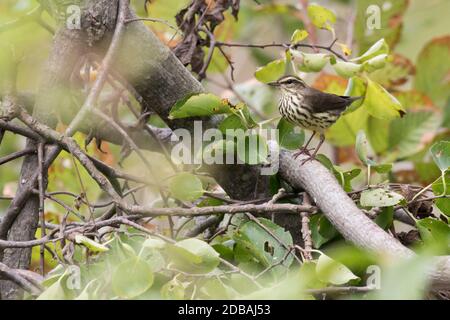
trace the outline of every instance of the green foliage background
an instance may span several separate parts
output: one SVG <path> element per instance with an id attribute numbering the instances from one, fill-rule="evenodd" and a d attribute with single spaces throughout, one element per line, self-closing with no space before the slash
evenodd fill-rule
<path id="1" fill-rule="evenodd" d="M 385 265 L 383 260 L 348 244 L 320 212 L 312 216 L 310 224 L 315 251 L 313 261 L 299 264 L 293 253 L 291 235 L 271 221 L 261 218 L 258 223 L 240 215 L 224 218 L 231 221 L 226 232 L 210 241 L 184 238 L 183 233 L 193 225 L 181 219 L 175 223 L 180 229 L 174 241 L 168 243 L 146 235 L 133 228 L 122 226 L 120 232 L 101 239 L 78 239 L 73 259 L 81 269 L 81 286 L 75 290 L 68 288 L 71 271 L 46 252 L 46 268 L 51 271 L 44 282 L 47 288 L 40 299 L 144 299 L 287 298 L 314 299 L 305 289 L 319 289 L 329 286 L 364 286 L 369 265 L 382 265 L 382 288 L 368 294 L 364 298 L 412 299 L 424 297 L 427 283 L 424 277 L 430 254 L 449 254 L 450 234 L 448 220 L 450 205 L 447 171 L 449 165 L 450 93 L 450 23 L 445 14 L 450 12 L 450 1 L 359 0 L 354 1 L 317 1 L 336 14 L 336 23 L 316 29 L 317 42 L 327 44 L 333 40 L 331 28 L 341 44 L 345 42 L 350 14 L 355 13 L 354 37 L 349 58 L 354 66 L 335 64 L 334 55 L 323 57 L 310 50 L 303 50 L 303 64 L 297 65 L 290 55 L 280 48 L 262 50 L 254 48 L 225 50 L 236 63 L 236 81 L 232 87 L 244 100 L 241 106 L 231 93 L 217 85 L 230 71 L 225 58 L 216 50 L 204 84 L 211 94 L 180 101 L 170 114 L 174 118 L 223 113 L 227 118 L 220 129 L 235 128 L 279 127 L 283 148 L 294 149 L 303 143 L 306 133 L 282 122 L 277 124 L 262 121 L 277 116 L 276 95 L 263 84 L 297 67 L 304 71 L 301 75 L 316 88 L 333 93 L 365 96 L 362 103 L 356 104 L 327 132 L 328 152 L 318 158 L 336 177 L 347 192 L 363 189 L 357 202 L 364 209 L 381 208 L 375 221 L 384 229 L 391 230 L 393 226 L 405 233 L 417 231 L 420 235 L 411 246 L 422 255 L 407 263 Z M 238 22 L 229 15 L 215 33 L 217 41 L 247 43 L 290 42 L 295 30 L 305 30 L 294 1 L 260 1 L 261 5 L 243 0 Z M 41 71 L 51 45 L 51 35 L 35 25 L 29 24 L 0 34 L 0 47 L 3 52 L 10 50 L 21 60 L 18 77 L 18 91 L 36 91 Z M 214 181 L 191 173 L 175 175 L 161 155 L 145 152 L 155 167 L 156 176 L 143 175 L 155 185 L 138 195 L 145 204 L 161 205 L 157 190 L 161 186 L 171 192 L 171 204 L 181 201 L 194 202 L 198 205 L 221 205 L 221 201 L 204 196 L 204 192 L 214 190 Z M 91 203 L 106 202 L 105 196 L 80 165 L 67 154 L 62 154 L 50 168 L 48 191 L 67 191 L 78 195 L 85 193 Z M 405 226 L 393 222 L 394 208 L 405 207 L 413 200 L 391 185 L 398 183 L 423 186 L 435 197 L 433 214 L 425 217 L 411 211 L 415 226 Z M 188 2 L 177 0 L 154 0 L 148 6 L 149 15 L 175 24 L 174 16 Z M 0 167 L 0 196 L 12 197 L 17 189 L 21 160 Z M 38 5 L 30 0 L 13 1 L 7 0 L 0 3 L 0 25 L 19 17 Z M 89 153 L 116 167 L 121 157 L 121 147 L 103 143 L 105 154 L 92 144 L 87 147 Z M 375 4 L 382 6 L 382 28 L 368 34 L 365 25 L 367 6 Z M 79 199 L 60 195 L 59 199 L 79 212 L 79 217 L 70 214 L 71 222 L 89 218 L 92 213 Z M 7 133 L 0 147 L 0 158 L 24 147 L 24 139 Z M 179 39 L 165 24 L 145 22 L 170 47 Z M 46 219 L 57 224 L 68 211 L 53 201 L 46 201 Z M 136 156 L 132 155 L 120 163 L 127 172 L 142 176 L 143 169 Z M 154 219 L 148 226 L 169 237 L 169 229 L 164 219 Z M 133 0 L 132 4 L 139 15 L 146 16 L 144 1 Z M 39 255 L 38 248 L 33 253 L 32 270 L 38 266 Z M 8 200 L 0 200 L 0 216 L 8 206 Z M 274 176 L 272 190 L 278 191 L 279 179 Z M 266 229 L 278 236 L 287 247 L 269 235 Z M 78 133 L 76 140 L 83 146 L 85 136 Z M 60 244 L 51 244 L 56 253 L 61 254 Z M 106 209 L 100 208 L 92 214 L 99 217 Z M 4 69 L 6 61 L 0 54 L 0 68 Z M 264 158 L 265 153 L 259 149 L 256 159 Z M 43 15 L 46 22 L 55 24 L 49 16 Z M 362 298 L 358 294 L 343 296 L 347 298 Z M 398 110 L 405 110 L 407 114 L 400 118 Z M 297 41 L 308 43 L 310 36 Z M 162 123 L 154 116 L 151 123 Z M 227 261 L 236 268 L 225 267 Z M 91 263 L 85 261 L 89 254 Z"/>

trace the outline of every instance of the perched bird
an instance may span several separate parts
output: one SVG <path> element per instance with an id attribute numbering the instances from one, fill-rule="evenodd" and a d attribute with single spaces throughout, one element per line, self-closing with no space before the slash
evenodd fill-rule
<path id="1" fill-rule="evenodd" d="M 345 109 L 355 101 L 363 97 L 357 97 L 341 96 L 322 92 L 309 86 L 302 80 L 295 76 L 285 76 L 275 81 L 267 84 L 279 88 L 281 92 L 279 104 L 279 111 L 283 118 L 284 118 L 293 124 L 312 131 L 313 133 L 307 142 L 294 156 L 298 157 L 302 152 L 310 156 L 301 163 L 303 164 L 309 160 L 314 159 L 319 149 L 325 140 L 324 131 L 334 123 L 335 123 Z M 309 153 L 308 146 L 312 139 L 316 133 L 320 133 L 320 141 L 312 155 Z"/>

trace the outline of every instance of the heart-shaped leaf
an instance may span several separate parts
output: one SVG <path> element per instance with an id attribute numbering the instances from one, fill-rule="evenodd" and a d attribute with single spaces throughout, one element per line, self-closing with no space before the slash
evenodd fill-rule
<path id="1" fill-rule="evenodd" d="M 436 143 L 430 148 L 430 150 L 431 154 L 434 161 L 442 172 L 443 172 L 447 171 L 450 166 L 450 141 L 440 141 Z"/>
<path id="2" fill-rule="evenodd" d="M 134 257 L 123 262 L 118 265 L 112 276 L 112 287 L 115 294 L 122 298 L 131 299 L 140 295 L 147 291 L 152 286 L 154 277 L 152 268 L 146 261 L 138 257 Z"/>
<path id="3" fill-rule="evenodd" d="M 182 201 L 193 201 L 197 199 L 202 196 L 204 191 L 202 183 L 200 179 L 196 176 L 192 174 L 184 172 L 186 173 L 181 173 L 172 178 L 170 182 L 169 188 L 172 195 L 175 198 Z"/>
<path id="4" fill-rule="evenodd" d="M 405 198 L 403 196 L 393 191 L 380 188 L 365 190 L 361 193 L 360 202 L 361 206 L 366 207 L 387 207 L 392 206 L 397 204 Z"/>
<path id="5" fill-rule="evenodd" d="M 264 266 L 268 267 L 278 262 L 286 256 L 288 250 L 266 230 L 253 221 L 249 221 L 242 224 L 233 236 L 237 246 L 235 252 L 239 249 L 253 257 Z M 286 245 L 289 247 L 293 242 L 291 234 L 268 219 L 260 218 L 258 220 L 272 233 Z M 293 259 L 291 255 L 284 261 L 283 265 L 287 267 L 292 263 Z"/>
<path id="6" fill-rule="evenodd" d="M 313 24 L 318 28 L 331 30 L 332 29 L 332 25 L 336 22 L 336 15 L 330 10 L 326 8 L 319 5 L 313 4 L 312 4 L 307 7 L 307 13 Z"/>
<path id="7" fill-rule="evenodd" d="M 356 280 L 360 278 L 355 275 L 344 265 L 339 262 L 332 259 L 324 254 L 319 257 L 316 267 L 316 272 L 318 277 L 321 281 L 335 285 L 342 285 L 347 283 L 352 280 Z"/>
<path id="8" fill-rule="evenodd" d="M 366 107 L 369 114 L 376 118 L 384 120 L 388 120 L 400 117 L 406 112 L 403 107 L 398 100 L 380 85 L 372 80 L 368 79 L 367 88 L 366 94 L 363 103 L 364 107 Z"/>
<path id="9" fill-rule="evenodd" d="M 267 83 L 271 81 L 274 81 L 280 78 L 285 72 L 286 63 L 285 59 L 278 59 L 280 60 L 275 60 L 262 67 L 258 68 L 255 73 L 255 75 L 256 79 L 260 81 L 260 82 Z"/>
<path id="10" fill-rule="evenodd" d="M 177 269 L 192 273 L 208 273 L 214 270 L 220 264 L 219 253 L 214 250 L 209 244 L 201 240 L 194 238 L 190 238 L 178 242 L 174 245 L 168 246 L 168 250 L 171 254 L 171 258 Z"/>

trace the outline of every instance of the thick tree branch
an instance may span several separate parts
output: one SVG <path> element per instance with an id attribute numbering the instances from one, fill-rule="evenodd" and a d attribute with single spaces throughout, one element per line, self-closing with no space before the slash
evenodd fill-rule
<path id="1" fill-rule="evenodd" d="M 295 188 L 303 188 L 307 191 L 311 198 L 321 210 L 327 218 L 336 228 L 344 238 L 358 246 L 380 254 L 381 255 L 392 259 L 405 258 L 410 258 L 414 256 L 414 252 L 403 246 L 399 241 L 392 237 L 366 216 L 347 195 L 332 174 L 323 166 L 318 161 L 308 162 L 301 166 L 300 163 L 306 157 L 300 156 L 295 160 L 291 153 L 283 150 L 280 155 L 280 175 Z M 434 288 L 450 288 L 450 257 L 438 257 L 436 261 L 434 268 L 430 273 L 430 277 L 434 284 Z"/>

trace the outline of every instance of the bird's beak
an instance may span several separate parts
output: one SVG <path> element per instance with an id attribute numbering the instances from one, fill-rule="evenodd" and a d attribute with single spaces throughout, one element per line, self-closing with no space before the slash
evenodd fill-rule
<path id="1" fill-rule="evenodd" d="M 277 87 L 279 85 L 278 82 L 274 81 L 273 82 L 269 82 L 266 84 L 273 87 Z"/>

